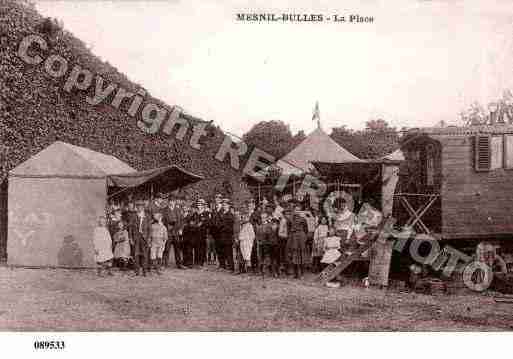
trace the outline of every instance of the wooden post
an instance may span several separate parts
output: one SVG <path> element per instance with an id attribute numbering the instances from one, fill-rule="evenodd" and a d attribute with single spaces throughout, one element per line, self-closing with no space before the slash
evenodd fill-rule
<path id="1" fill-rule="evenodd" d="M 369 277 L 369 284 L 384 287 L 388 286 L 388 281 L 394 241 L 387 238 L 387 234 L 391 232 L 384 227 L 383 235 L 376 242 L 370 251 Z M 389 218 L 392 214 L 393 197 L 398 179 L 398 166 L 394 165 L 393 166 L 382 164 L 381 167 L 382 189 L 382 206 L 381 210 L 384 218 Z M 391 221 L 388 227 L 392 227 L 395 221 Z"/>

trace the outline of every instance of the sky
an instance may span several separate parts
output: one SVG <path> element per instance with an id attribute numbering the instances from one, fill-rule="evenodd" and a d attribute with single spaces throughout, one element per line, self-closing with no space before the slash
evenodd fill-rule
<path id="1" fill-rule="evenodd" d="M 442 120 L 451 124 L 458 124 L 458 113 L 475 101 L 485 104 L 501 96 L 503 90 L 513 88 L 513 1 L 455 1 L 399 0 L 391 2 L 367 0 L 342 2 L 321 0 L 265 1 L 156 0 L 147 2 L 129 1 L 45 1 L 37 1 L 37 8 L 42 14 L 62 20 L 65 28 L 87 43 L 96 55 L 112 64 L 134 81 L 145 87 L 151 94 L 171 105 L 177 104 L 193 115 L 218 124 L 226 131 L 240 136 L 260 121 L 281 120 L 289 124 L 293 132 L 304 130 L 307 134 L 317 126 L 311 117 L 315 102 L 319 101 L 321 123 L 324 130 L 343 125 L 355 129 L 363 128 L 368 119 L 383 118 L 395 127 L 432 126 Z M 236 13 L 280 13 L 315 14 L 347 16 L 353 14 L 374 17 L 373 23 L 336 23 L 329 21 L 310 23 L 254 23 L 236 21 Z"/>

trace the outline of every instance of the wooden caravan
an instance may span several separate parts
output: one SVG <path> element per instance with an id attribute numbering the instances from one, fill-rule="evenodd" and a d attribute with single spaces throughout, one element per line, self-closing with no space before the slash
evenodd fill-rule
<path id="1" fill-rule="evenodd" d="M 428 233 L 439 239 L 450 241 L 456 245 L 470 241 L 513 239 L 513 125 L 488 125 L 468 127 L 425 128 L 410 130 L 403 139 L 401 146 L 405 159 L 400 168 L 399 181 L 394 198 L 394 215 L 398 220 L 398 224 L 406 224 L 413 225 L 418 233 Z"/>

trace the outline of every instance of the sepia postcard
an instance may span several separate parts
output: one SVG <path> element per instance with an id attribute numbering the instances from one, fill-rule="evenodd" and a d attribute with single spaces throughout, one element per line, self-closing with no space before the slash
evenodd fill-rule
<path id="1" fill-rule="evenodd" d="M 513 2 L 460 0 L 263 1 L 157 0 L 149 1 L 0 0 L 0 330 L 5 336 L 0 341 L 14 345 L 9 336 L 31 333 L 20 345 L 31 353 L 80 351 L 88 340 L 117 354 L 105 336 L 74 343 L 73 332 L 125 332 L 120 347 L 138 344 L 128 334 L 155 332 L 144 345 L 155 349 L 180 333 L 194 332 L 198 340 L 189 341 L 183 355 L 205 356 L 223 346 L 222 356 L 259 354 L 248 349 L 262 338 L 256 332 L 273 332 L 277 336 L 301 331 L 302 337 L 287 337 L 295 350 L 310 341 L 311 352 L 289 352 L 278 342 L 262 348 L 280 355 L 317 355 L 340 342 L 332 333 L 355 333 L 356 354 L 372 339 L 361 332 L 512 332 L 513 320 Z M 238 347 L 236 332 L 251 332 L 256 336 Z M 370 356 L 381 355 L 381 345 L 375 345 Z M 313 332 L 324 334 L 316 345 Z M 392 355 L 412 355 L 404 349 Z M 137 353 L 125 347 L 126 356 Z"/>

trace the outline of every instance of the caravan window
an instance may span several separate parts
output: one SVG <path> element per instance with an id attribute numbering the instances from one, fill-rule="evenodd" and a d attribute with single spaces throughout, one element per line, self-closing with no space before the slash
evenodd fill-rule
<path id="1" fill-rule="evenodd" d="M 431 186 L 435 185 L 435 160 L 436 150 L 434 145 L 431 144 L 427 146 L 426 151 L 426 185 Z"/>
<path id="2" fill-rule="evenodd" d="M 513 134 L 508 134 L 504 135 L 504 167 L 508 169 L 513 169 Z"/>
<path id="3" fill-rule="evenodd" d="M 503 137 L 501 136 L 492 136 L 491 141 L 491 162 L 490 169 L 492 170 L 496 169 L 504 167 L 503 166 Z"/>
<path id="4" fill-rule="evenodd" d="M 505 167 L 504 166 L 505 160 L 504 154 L 505 150 L 504 140 L 504 136 L 477 135 L 475 139 L 475 171 L 488 171 Z"/>

